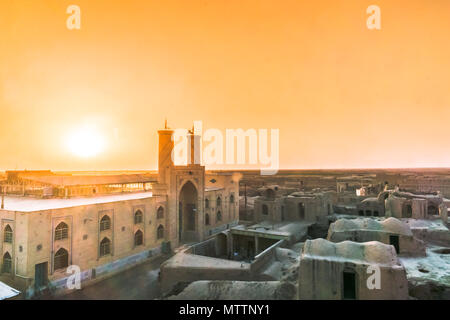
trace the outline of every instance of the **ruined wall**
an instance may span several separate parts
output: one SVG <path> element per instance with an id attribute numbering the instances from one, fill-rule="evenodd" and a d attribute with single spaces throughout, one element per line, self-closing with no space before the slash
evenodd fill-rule
<path id="1" fill-rule="evenodd" d="M 394 267 L 388 267 L 380 266 L 381 279 L 381 289 L 376 289 L 370 290 L 367 286 L 367 280 L 370 275 L 367 272 L 368 265 L 322 259 L 302 258 L 300 263 L 298 296 L 300 300 L 311 299 L 338 300 L 343 299 L 343 271 L 353 271 L 356 276 L 356 299 L 360 300 L 379 299 L 395 300 L 398 299 L 408 299 L 408 284 L 405 271 L 402 266 Z"/>
<path id="2" fill-rule="evenodd" d="M 404 255 L 426 255 L 425 243 L 423 241 L 416 239 L 412 236 L 409 236 L 373 230 L 351 230 L 347 231 L 332 232 L 328 234 L 327 240 L 334 242 L 340 242 L 348 240 L 350 241 L 361 242 L 378 241 L 390 245 L 390 236 L 395 235 L 399 237 L 399 244 L 400 252 L 396 254 Z"/>
<path id="3" fill-rule="evenodd" d="M 161 281 L 161 291 L 163 295 L 167 294 L 179 283 L 189 283 L 200 280 L 236 280 L 247 281 L 252 280 L 252 275 L 249 264 L 244 263 L 237 268 L 231 268 L 224 265 L 221 268 L 221 263 L 222 259 L 208 258 L 216 261 L 210 260 L 217 265 L 212 269 L 207 263 L 202 267 L 195 267 L 187 265 L 169 265 L 165 264 L 161 265 L 160 277 Z"/>
<path id="4" fill-rule="evenodd" d="M 216 237 L 209 239 L 202 242 L 194 245 L 192 246 L 184 252 L 187 253 L 195 254 L 204 256 L 215 257 L 217 256 L 217 250 L 216 245 L 217 247 L 217 242 Z"/>

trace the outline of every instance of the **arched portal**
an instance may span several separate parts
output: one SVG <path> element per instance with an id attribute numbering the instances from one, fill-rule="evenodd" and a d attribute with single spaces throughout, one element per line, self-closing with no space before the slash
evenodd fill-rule
<path id="1" fill-rule="evenodd" d="M 198 193 L 196 188 L 192 182 L 189 181 L 185 183 L 180 192 L 179 213 L 179 236 L 180 242 L 187 241 L 193 241 L 197 240 L 196 236 L 198 217 L 197 211 Z"/>

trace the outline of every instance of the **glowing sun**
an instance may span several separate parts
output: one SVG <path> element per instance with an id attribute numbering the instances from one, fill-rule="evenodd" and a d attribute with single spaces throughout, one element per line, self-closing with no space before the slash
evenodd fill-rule
<path id="1" fill-rule="evenodd" d="M 103 151 L 105 146 L 105 141 L 101 134 L 97 131 L 95 127 L 88 126 L 84 126 L 70 132 L 67 136 L 65 143 L 69 152 L 76 156 L 85 158 L 92 157 L 97 155 Z"/>

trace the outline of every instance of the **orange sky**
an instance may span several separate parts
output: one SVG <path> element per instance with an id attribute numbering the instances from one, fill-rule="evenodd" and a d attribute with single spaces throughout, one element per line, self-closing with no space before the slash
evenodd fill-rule
<path id="1" fill-rule="evenodd" d="M 38 0 L 0 0 L 0 169 L 106 170 L 115 169 L 155 169 L 157 165 L 157 131 L 166 116 L 173 127 L 190 127 L 193 120 L 202 120 L 205 128 L 280 128 L 280 162 L 282 168 L 420 167 L 441 166 L 450 167 L 450 144 L 448 124 L 450 120 L 450 1 L 446 0 L 317 0 L 313 1 L 237 0 Z M 105 151 L 92 158 L 77 158 L 64 149 L 64 138 L 70 130 L 87 124 L 94 125 L 107 139 Z M 366 8 L 373 3 L 381 7 L 382 30 L 376 31 L 366 29 Z M 82 15 L 81 30 L 68 30 L 66 9 L 69 4 L 80 5 Z"/>

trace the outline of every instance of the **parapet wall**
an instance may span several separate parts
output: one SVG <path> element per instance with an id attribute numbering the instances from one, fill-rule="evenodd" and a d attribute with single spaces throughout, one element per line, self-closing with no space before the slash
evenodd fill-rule
<path id="1" fill-rule="evenodd" d="M 215 238 L 213 238 L 191 247 L 173 257 L 161 265 L 161 290 L 164 296 L 168 294 L 180 283 L 185 284 L 201 280 L 227 280 L 250 281 L 258 280 L 260 272 L 266 268 L 270 263 L 276 259 L 276 248 L 284 245 L 286 240 L 280 240 L 256 256 L 254 261 L 250 263 L 221 259 L 198 254 L 208 252 L 215 248 Z"/>

